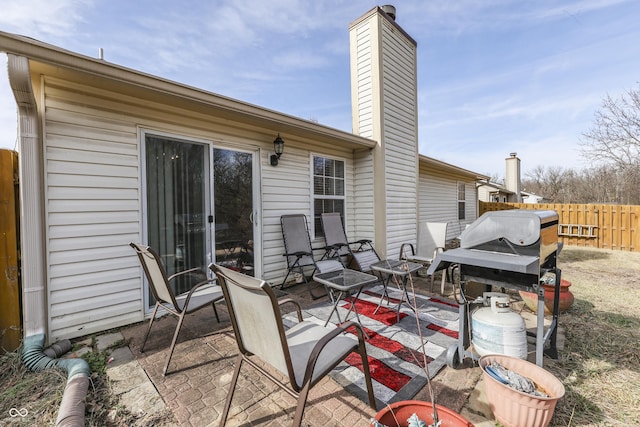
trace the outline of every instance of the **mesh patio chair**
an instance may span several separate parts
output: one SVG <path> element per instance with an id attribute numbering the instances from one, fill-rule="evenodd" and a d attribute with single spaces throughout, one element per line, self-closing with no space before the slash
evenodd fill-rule
<path id="1" fill-rule="evenodd" d="M 376 405 L 374 397 L 362 327 L 355 322 L 348 322 L 336 328 L 326 328 L 316 323 L 303 321 L 300 305 L 292 299 L 285 299 L 278 301 L 272 288 L 264 281 L 243 274 L 218 265 L 213 264 L 209 266 L 214 272 L 223 290 L 230 316 L 239 352 L 222 416 L 220 426 L 224 426 L 227 420 L 240 371 L 243 363 L 247 363 L 264 375 L 297 400 L 297 404 L 292 426 L 300 426 L 309 390 L 352 352 L 360 354 L 368 393 L 369 405 L 375 410 Z M 287 303 L 295 306 L 299 323 L 285 331 L 279 306 Z M 343 333 L 350 327 L 355 328 L 357 338 Z M 274 369 L 278 371 L 280 375 L 273 373 Z"/>
<path id="2" fill-rule="evenodd" d="M 134 243 L 130 243 L 141 263 L 156 303 L 146 331 L 140 351 L 143 351 L 153 323 L 160 306 L 169 313 L 177 317 L 178 321 L 163 371 L 163 376 L 166 375 L 181 327 L 185 316 L 207 306 L 212 306 L 217 320 L 220 323 L 219 316 L 214 303 L 223 299 L 222 289 L 207 278 L 206 273 L 201 269 L 195 268 L 179 272 L 168 277 L 162 263 L 160 256 L 150 247 Z M 175 296 L 170 284 L 171 280 L 188 275 L 201 279 L 189 291 Z"/>
<path id="3" fill-rule="evenodd" d="M 416 262 L 428 266 L 432 263 L 438 253 L 445 250 L 448 223 L 432 222 L 422 222 L 420 226 L 417 238 L 417 251 L 413 244 L 409 243 L 402 244 L 400 250 L 400 259 Z M 447 271 L 443 272 L 441 287 L 441 294 L 444 294 L 444 289 Z M 431 292 L 433 292 L 434 276 L 431 274 Z"/>
<path id="4" fill-rule="evenodd" d="M 345 266 L 364 272 L 370 272 L 372 264 L 381 261 L 373 245 L 371 240 L 365 239 L 352 242 L 348 242 L 345 230 L 342 221 L 340 213 L 321 213 L 321 220 L 324 232 L 325 242 L 326 246 L 331 250 L 330 256 L 336 256 L 340 258 Z"/>
<path id="5" fill-rule="evenodd" d="M 311 243 L 307 219 L 305 215 L 301 214 L 281 215 L 281 225 L 285 249 L 285 253 L 283 255 L 286 259 L 288 271 L 280 287 L 284 287 L 289 276 L 292 272 L 301 274 L 310 295 L 314 300 L 323 296 L 314 294 L 304 273 L 305 268 L 313 267 L 312 276 L 315 272 L 324 273 L 339 270 L 344 268 L 341 262 L 337 259 L 323 259 L 316 261 L 314 255 Z M 325 250 L 325 256 L 327 252 L 326 248 L 320 248 Z"/>

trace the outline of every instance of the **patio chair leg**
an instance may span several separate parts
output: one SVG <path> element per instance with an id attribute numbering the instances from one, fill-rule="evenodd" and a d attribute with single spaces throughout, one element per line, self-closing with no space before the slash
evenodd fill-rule
<path id="1" fill-rule="evenodd" d="M 165 376 L 167 372 L 168 368 L 174 349 L 177 339 L 180 330 L 185 316 L 185 312 L 182 312 L 179 317 L 177 326 L 176 327 L 172 341 L 169 351 L 169 354 L 166 361 L 163 371 L 163 376 Z"/>
<path id="2" fill-rule="evenodd" d="M 242 354 L 239 354 L 236 359 L 236 365 L 231 381 L 229 390 L 222 415 L 221 421 L 219 425 L 220 427 L 224 427 L 226 423 L 230 409 L 231 404 L 237 382 L 242 364 L 244 360 Z"/>
<path id="3" fill-rule="evenodd" d="M 220 323 L 220 319 L 215 305 L 215 300 L 214 302 L 213 300 L 212 305 L 216 318 L 217 322 Z"/>
<path id="4" fill-rule="evenodd" d="M 302 420 L 303 415 L 307 399 L 310 388 L 310 382 L 308 382 L 302 389 L 298 395 L 296 411 L 294 417 L 293 421 L 291 425 L 293 427 L 297 427 L 301 426 Z"/>
<path id="5" fill-rule="evenodd" d="M 369 405 L 372 409 L 377 410 L 376 405 L 373 389 L 371 377 L 369 368 L 368 359 L 366 356 L 366 349 L 364 341 L 364 337 L 360 338 L 359 336 L 359 352 L 361 356 L 363 368 L 363 371 L 365 375 L 365 381 L 368 393 Z"/>
<path id="6" fill-rule="evenodd" d="M 151 329 L 151 327 L 155 319 L 159 305 L 160 304 L 156 303 L 154 310 L 149 322 L 147 330 L 144 337 L 142 345 L 140 351 L 141 353 L 144 352 L 144 347 L 145 345 Z"/>

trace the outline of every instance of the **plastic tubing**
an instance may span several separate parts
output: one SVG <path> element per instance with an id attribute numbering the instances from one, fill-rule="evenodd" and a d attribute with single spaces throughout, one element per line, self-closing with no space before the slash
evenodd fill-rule
<path id="1" fill-rule="evenodd" d="M 25 338 L 22 355 L 23 363 L 31 370 L 35 372 L 41 371 L 48 368 L 59 367 L 65 370 L 68 374 L 67 383 L 63 395 L 61 404 L 56 422 L 56 427 L 84 427 L 85 423 L 85 398 L 88 392 L 90 368 L 86 361 L 78 358 L 72 359 L 54 359 L 48 356 L 44 352 L 45 334 L 37 334 Z M 54 354 L 59 355 L 55 350 Z"/>

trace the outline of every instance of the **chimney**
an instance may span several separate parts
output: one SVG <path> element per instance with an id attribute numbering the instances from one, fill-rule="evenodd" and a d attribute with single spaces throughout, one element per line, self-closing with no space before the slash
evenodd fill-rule
<path id="1" fill-rule="evenodd" d="M 507 190 L 511 191 L 515 193 L 515 203 L 522 203 L 521 190 L 521 179 L 520 160 L 517 156 L 517 152 L 512 152 L 508 158 L 506 158 L 506 164 L 505 185 Z"/>
<path id="2" fill-rule="evenodd" d="M 386 13 L 394 22 L 396 19 L 396 8 L 392 5 L 384 5 L 380 7 L 383 12 Z"/>
<path id="3" fill-rule="evenodd" d="M 371 170 L 371 178 L 357 182 L 354 215 L 374 219 L 370 223 L 361 225 L 355 231 L 357 235 L 374 236 L 376 249 L 389 256 L 396 253 L 403 242 L 416 241 L 418 217 L 418 157 L 417 64 L 417 43 L 395 22 L 396 12 L 395 7 L 389 6 L 375 7 L 350 24 L 351 85 L 353 132 L 358 135 L 378 141 L 373 150 L 356 154 L 355 167 Z M 388 206 L 402 206 L 402 209 L 387 209 Z M 371 193 L 374 200 L 371 204 Z"/>

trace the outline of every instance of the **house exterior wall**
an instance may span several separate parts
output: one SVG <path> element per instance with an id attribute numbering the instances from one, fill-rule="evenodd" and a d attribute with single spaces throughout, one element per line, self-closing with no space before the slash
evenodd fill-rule
<path id="1" fill-rule="evenodd" d="M 471 223 L 477 219 L 477 196 L 475 180 L 467 176 L 432 169 L 425 164 L 421 164 L 419 180 L 419 222 L 448 222 L 447 240 L 455 238 L 465 229 L 466 225 Z M 457 182 L 465 182 L 465 220 L 458 220 Z"/>
<path id="2" fill-rule="evenodd" d="M 194 116 L 192 112 L 102 89 L 51 77 L 43 77 L 37 88 L 43 107 L 46 243 L 48 279 L 47 287 L 49 336 L 52 341 L 83 335 L 143 320 L 145 313 L 142 269 L 127 243 L 145 241 L 142 190 L 144 183 L 142 172 L 141 130 L 178 135 L 182 138 L 212 141 L 213 146 L 240 148 L 259 153 L 260 206 L 255 207 L 260 216 L 262 243 L 262 259 L 255 260 L 262 265 L 262 278 L 279 283 L 287 270 L 279 218 L 285 213 L 304 213 L 311 222 L 312 200 L 311 155 L 316 154 L 345 160 L 346 169 L 347 229 L 352 237 L 357 227 L 353 200 L 355 183 L 353 151 L 335 144 L 324 144 L 293 137 L 286 139 L 286 149 L 277 168 L 269 165 L 269 148 L 263 141 L 271 141 L 273 136 L 227 120 L 222 124 L 211 118 Z M 364 156 L 358 163 L 367 171 L 371 159 Z"/>
<path id="3" fill-rule="evenodd" d="M 478 194 L 478 200 L 481 201 L 487 202 L 491 201 L 491 194 L 492 190 L 495 191 L 495 189 L 484 185 L 480 185 L 477 190 Z"/>
<path id="4" fill-rule="evenodd" d="M 254 209 L 258 238 L 256 263 L 263 279 L 279 284 L 286 272 L 280 220 L 282 214 L 304 213 L 312 225 L 312 156 L 316 154 L 345 161 L 346 228 L 349 240 L 374 237 L 383 256 L 396 257 L 400 244 L 416 239 L 419 201 L 421 218 L 437 218 L 449 211 L 447 221 L 457 216 L 456 181 L 467 178 L 467 221 L 475 210 L 474 173 L 441 173 L 438 161 L 430 161 L 436 168 L 423 170 L 417 151 L 415 42 L 376 8 L 367 15 L 369 32 L 376 35 L 376 47 L 365 37 L 358 42 L 370 50 L 355 53 L 362 66 L 352 70 L 358 82 L 357 97 L 362 100 L 363 110 L 354 111 L 354 129 L 361 130 L 365 137 L 347 133 L 76 54 L 31 39 L 0 32 L 0 49 L 19 56 L 26 80 L 29 75 L 35 99 L 28 104 L 36 131 L 26 127 L 21 139 L 21 168 L 31 171 L 22 182 L 32 181 L 42 169 L 44 186 L 26 194 L 21 206 L 34 206 L 31 223 L 44 224 L 44 237 L 25 226 L 21 244 L 36 242 L 22 264 L 23 277 L 33 271 L 44 278 L 23 294 L 24 301 L 40 301 L 24 314 L 26 324 L 34 323 L 30 333 L 45 325 L 49 342 L 76 337 L 143 320 L 145 312 L 143 272 L 128 242 L 145 242 L 144 182 L 142 141 L 144 132 L 192 140 L 218 148 L 237 149 L 255 153 L 259 197 Z M 276 168 L 269 165 L 269 157 L 277 131 L 286 141 L 286 149 Z M 444 165 L 444 171 L 460 170 L 452 165 Z M 429 202 L 429 198 L 442 192 L 440 199 Z M 22 86 L 13 93 L 20 96 L 25 90 Z"/>

